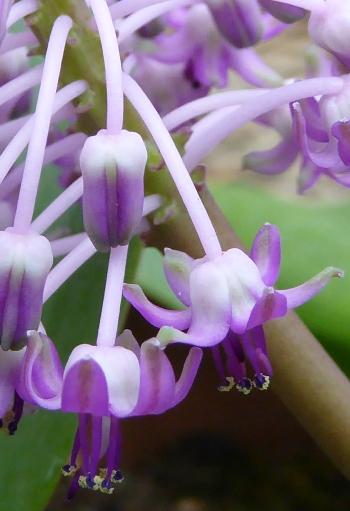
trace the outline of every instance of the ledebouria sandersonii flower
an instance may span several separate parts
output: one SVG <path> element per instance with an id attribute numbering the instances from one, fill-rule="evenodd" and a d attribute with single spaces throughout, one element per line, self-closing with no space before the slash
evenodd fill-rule
<path id="1" fill-rule="evenodd" d="M 4 1 L 0 5 L 0 425 L 3 432 L 21 434 L 21 419 L 34 422 L 36 409 L 76 415 L 78 424 L 69 457 L 61 460 L 63 475 L 70 478 L 69 498 L 80 488 L 111 494 L 123 479 L 121 421 L 126 418 L 163 414 L 183 402 L 197 378 L 204 350 L 211 353 L 218 376 L 218 390 L 225 392 L 235 388 L 244 395 L 269 388 L 278 359 L 269 349 L 268 326 L 316 296 L 335 277 L 343 277 L 344 271 L 332 266 L 322 268 L 306 249 L 305 258 L 314 268 L 314 277 L 286 289 L 280 289 L 281 244 L 279 227 L 267 222 L 257 232 L 249 252 L 232 244 L 232 232 L 208 197 L 203 168 L 207 156 L 238 129 L 251 122 L 276 133 L 280 141 L 272 148 L 251 149 L 243 160 L 243 167 L 272 178 L 288 170 L 299 158 L 298 192 L 305 193 L 324 175 L 340 186 L 350 187 L 350 7 L 346 0 L 58 0 L 52 3 L 41 0 Z M 69 278 L 99 251 L 98 259 L 109 258 L 97 334 L 78 334 L 65 361 L 53 327 L 59 323 L 65 332 L 82 327 L 86 313 L 83 309 L 73 320 L 58 308 L 54 320 L 46 319 L 46 302 L 64 286 L 78 300 L 79 291 Z M 314 44 L 303 76 L 284 77 L 263 60 L 256 48 L 262 42 L 275 39 L 293 23 L 308 17 L 308 31 Z M 164 249 L 163 267 L 168 285 L 179 304 L 178 310 L 165 307 L 161 296 L 148 299 L 150 290 L 139 284 L 139 261 L 144 245 Z M 153 328 L 154 332 L 136 341 L 121 304 L 124 297 Z M 168 353 L 177 342 L 186 351 L 180 373 L 174 369 Z M 249 87 L 230 89 L 231 75 L 247 83 Z M 88 278 L 95 284 L 100 274 L 91 269 Z M 96 291 L 89 279 L 89 296 L 96 298 Z M 294 243 L 304 247 L 302 235 Z M 149 269 L 151 280 L 159 279 Z"/>

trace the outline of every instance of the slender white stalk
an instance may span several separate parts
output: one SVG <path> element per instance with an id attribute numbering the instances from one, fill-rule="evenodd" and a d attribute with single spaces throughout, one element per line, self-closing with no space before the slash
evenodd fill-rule
<path id="1" fill-rule="evenodd" d="M 122 68 L 117 38 L 112 19 L 108 6 L 105 0 L 90 0 L 90 4 L 96 23 L 102 47 L 105 67 L 107 98 L 107 130 L 111 133 L 118 134 L 122 128 L 123 122 L 123 101 L 122 78 Z"/>
<path id="2" fill-rule="evenodd" d="M 163 121 L 168 130 L 172 130 L 184 123 L 199 116 L 220 108 L 236 105 L 248 102 L 253 98 L 268 91 L 268 89 L 246 89 L 248 90 L 228 91 L 218 93 L 189 102 L 170 112 L 163 117 Z"/>
<path id="3" fill-rule="evenodd" d="M 51 270 L 47 278 L 43 295 L 43 302 L 47 301 L 64 282 L 91 257 L 96 253 L 96 249 L 86 234 L 85 239 L 81 242 Z"/>
<path id="4" fill-rule="evenodd" d="M 167 0 L 120 0 L 114 4 L 109 7 L 110 12 L 113 19 L 117 19 L 126 16 L 146 7 L 166 1 Z"/>
<path id="5" fill-rule="evenodd" d="M 192 5 L 198 1 L 196 0 L 168 0 L 142 9 L 129 16 L 120 23 L 118 19 L 115 25 L 118 31 L 118 40 L 120 44 L 128 37 L 134 33 L 139 29 L 151 21 L 168 12 L 180 7 Z"/>
<path id="6" fill-rule="evenodd" d="M 15 49 L 23 47 L 27 47 L 36 46 L 38 42 L 34 34 L 30 31 L 22 31 L 24 32 L 12 33 L 8 33 L 4 39 L 0 47 L 0 51 L 2 54 Z"/>
<path id="7" fill-rule="evenodd" d="M 26 231 L 31 224 L 41 172 L 50 123 L 53 111 L 55 96 L 67 38 L 73 23 L 71 19 L 67 16 L 60 16 L 55 22 L 52 29 L 46 53 L 42 78 L 33 123 L 33 131 L 29 143 L 28 149 L 19 196 L 14 223 L 14 227 L 19 231 Z"/>
<path id="8" fill-rule="evenodd" d="M 0 156 L 0 185 L 13 165 L 22 153 L 27 145 L 33 130 L 33 116 L 30 117 L 13 138 L 4 150 Z M 79 80 L 67 85 L 58 91 L 55 98 L 53 110 L 53 116 L 86 90 L 87 86 L 86 81 Z M 55 119 L 57 122 L 58 118 L 56 115 Z"/>
<path id="9" fill-rule="evenodd" d="M 56 257 L 66 255 L 79 245 L 83 241 L 86 239 L 86 233 L 79 233 L 77 234 L 71 235 L 51 241 L 51 246 L 53 254 Z"/>
<path id="10" fill-rule="evenodd" d="M 77 152 L 79 148 L 81 148 L 87 136 L 83 133 L 73 133 L 60 140 L 57 141 L 46 147 L 44 156 L 43 165 L 47 165 L 68 154 L 73 154 Z M 14 168 L 11 173 L 8 174 L 4 180 L 0 188 L 0 200 L 10 194 L 18 188 L 21 182 L 24 167 L 23 163 Z"/>
<path id="11" fill-rule="evenodd" d="M 111 249 L 107 274 L 106 283 L 103 302 L 96 344 L 102 346 L 114 346 L 117 334 L 120 311 L 120 309 L 127 257 L 128 249 L 128 245 L 115 247 Z"/>
<path id="12" fill-rule="evenodd" d="M 7 21 L 7 28 L 11 27 L 15 23 L 26 16 L 30 15 L 37 10 L 37 4 L 36 0 L 21 0 L 14 4 L 11 8 Z"/>
<path id="13" fill-rule="evenodd" d="M 222 253 L 220 245 L 215 230 L 181 157 L 169 133 L 156 110 L 144 92 L 132 78 L 124 74 L 123 76 L 124 92 L 146 125 L 161 153 L 189 214 L 202 245 L 207 255 L 214 258 L 218 256 Z"/>
<path id="14" fill-rule="evenodd" d="M 40 65 L 30 70 L 11 80 L 5 84 L 0 87 L 0 106 L 12 99 L 18 97 L 22 94 L 36 85 L 41 81 L 43 67 Z"/>
<path id="15" fill-rule="evenodd" d="M 78 200 L 81 198 L 83 191 L 83 181 L 81 177 L 73 183 L 46 208 L 31 224 L 31 229 L 39 233 L 43 233 L 45 231 L 63 214 Z"/>
<path id="16" fill-rule="evenodd" d="M 250 102 L 239 107 L 233 115 L 230 110 L 218 120 L 214 118 L 213 122 L 207 124 L 206 128 L 201 131 L 201 139 L 196 144 L 188 142 L 188 151 L 186 146 L 186 151 L 184 157 L 184 161 L 188 169 L 190 170 L 197 166 L 214 148 L 237 129 L 249 122 L 264 114 L 281 106 L 307 97 L 330 94 L 336 94 L 340 92 L 344 85 L 344 81 L 340 78 L 326 78 L 322 77 L 302 81 L 274 89 L 254 99 Z"/>

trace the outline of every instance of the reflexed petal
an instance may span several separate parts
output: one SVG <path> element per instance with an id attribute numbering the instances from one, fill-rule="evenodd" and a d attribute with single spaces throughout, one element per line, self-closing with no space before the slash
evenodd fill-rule
<path id="1" fill-rule="evenodd" d="M 159 343 L 156 339 L 152 339 L 143 343 L 141 347 L 140 363 L 141 371 L 141 380 L 139 397 L 137 405 L 132 414 L 134 415 L 153 414 L 158 414 L 162 413 L 171 407 L 174 400 L 175 388 L 175 376 L 170 362 L 164 351 L 160 348 Z"/>
<path id="2" fill-rule="evenodd" d="M 166 248 L 164 252 L 163 265 L 165 274 L 170 287 L 178 299 L 183 303 L 188 306 L 190 305 L 190 295 L 189 284 L 190 274 L 195 264 L 195 260 L 183 252 Z"/>
<path id="3" fill-rule="evenodd" d="M 287 3 L 282 3 L 272 0 L 259 0 L 260 4 L 272 15 L 285 23 L 292 23 L 304 17 L 306 13 L 305 9 L 291 5 Z"/>
<path id="4" fill-rule="evenodd" d="M 175 398 L 171 406 L 175 406 L 183 400 L 188 394 L 192 386 L 200 365 L 202 359 L 203 353 L 201 349 L 195 347 L 190 349 L 189 353 L 185 361 L 182 372 L 180 377 L 176 383 L 175 388 Z"/>
<path id="5" fill-rule="evenodd" d="M 248 324 L 247 328 L 249 329 L 254 327 L 260 325 L 264 324 L 265 322 L 275 318 L 284 316 L 287 312 L 287 298 L 278 292 L 275 292 L 273 288 L 267 288 L 265 293 L 263 297 L 258 301 L 252 311 Z"/>
<path id="6" fill-rule="evenodd" d="M 45 335 L 35 331 L 28 332 L 28 342 L 22 366 L 20 380 L 21 384 L 20 391 L 21 397 L 27 401 L 35 403 L 44 408 L 51 409 L 57 409 L 60 407 L 63 378 L 63 369 L 56 349 L 52 341 Z"/>
<path id="7" fill-rule="evenodd" d="M 255 238 L 251 249 L 250 256 L 257 266 L 264 282 L 268 286 L 274 286 L 279 275 L 281 257 L 280 234 L 278 228 L 274 225 L 266 223 L 258 232 Z"/>
<path id="8" fill-rule="evenodd" d="M 340 156 L 342 160 L 345 165 L 350 166 L 350 121 L 339 121 L 333 125 L 332 130 L 332 134 L 337 138 L 338 142 L 338 151 Z"/>
<path id="9" fill-rule="evenodd" d="M 286 297 L 288 309 L 294 308 L 299 306 L 306 302 L 319 293 L 326 284 L 334 277 L 341 278 L 344 276 L 344 272 L 339 269 L 331 267 L 327 267 L 322 271 L 308 281 L 301 285 L 287 290 L 279 290 L 277 293 L 282 294 Z"/>
<path id="10" fill-rule="evenodd" d="M 321 169 L 321 168 L 315 165 L 309 160 L 304 160 L 301 165 L 298 178 L 298 192 L 301 194 L 305 193 L 308 190 L 317 182 L 321 175 L 325 173 L 325 169 Z"/>
<path id="11" fill-rule="evenodd" d="M 290 133 L 290 136 L 284 138 L 274 148 L 264 151 L 257 151 L 249 153 L 244 157 L 242 167 L 255 171 L 255 172 L 267 175 L 276 175 L 282 173 L 290 167 L 296 158 L 298 153 L 298 148 L 295 142 L 294 135 Z"/>
<path id="12" fill-rule="evenodd" d="M 167 326 L 171 326 L 178 329 L 186 329 L 189 327 L 191 316 L 190 310 L 181 310 L 183 311 L 165 309 L 154 304 L 149 301 L 139 286 L 131 284 L 125 284 L 123 288 L 123 294 L 125 299 L 138 310 L 143 317 L 154 326 L 158 327 Z"/>
<path id="13" fill-rule="evenodd" d="M 136 355 L 138 359 L 140 355 L 140 346 L 132 333 L 132 331 L 128 329 L 126 329 L 117 337 L 116 344 L 117 346 L 121 346 L 132 351 L 135 355 Z"/>

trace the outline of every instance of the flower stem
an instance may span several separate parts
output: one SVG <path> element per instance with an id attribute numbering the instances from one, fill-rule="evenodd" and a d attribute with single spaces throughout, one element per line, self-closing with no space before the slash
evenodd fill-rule
<path id="1" fill-rule="evenodd" d="M 214 119 L 212 123 L 208 123 L 204 130 L 201 133 L 201 139 L 195 144 L 191 144 L 190 138 L 188 144 L 191 148 L 186 150 L 184 161 L 188 169 L 191 170 L 201 162 L 212 150 L 235 130 L 262 115 L 285 104 L 305 98 L 319 95 L 338 94 L 345 84 L 341 78 L 327 78 L 323 77 L 300 81 L 286 86 L 274 89 L 260 96 L 248 103 L 238 108 L 234 114 L 230 111 L 219 119 Z"/>
<path id="2" fill-rule="evenodd" d="M 105 67 L 107 98 L 107 130 L 113 134 L 118 134 L 122 128 L 123 122 L 123 101 L 122 78 L 122 69 L 120 56 L 117 37 L 110 12 L 105 0 L 90 0 L 90 4 L 97 26 L 102 47 Z"/>
<path id="3" fill-rule="evenodd" d="M 124 92 L 145 123 L 161 153 L 190 216 L 203 247 L 207 255 L 214 258 L 221 254 L 221 247 L 210 219 L 178 151 L 168 131 L 155 108 L 142 90 L 132 78 L 124 74 L 123 78 Z"/>
<path id="4" fill-rule="evenodd" d="M 97 339 L 96 344 L 102 346 L 114 346 L 117 334 L 121 302 L 128 249 L 128 245 L 115 247 L 111 249 L 107 274 L 106 284 Z"/>
<path id="5" fill-rule="evenodd" d="M 58 82 L 64 51 L 68 34 L 72 26 L 72 20 L 67 16 L 61 16 L 56 21 L 53 26 L 46 54 L 41 84 L 38 97 L 36 109 L 34 116 L 33 129 L 29 144 L 18 201 L 14 222 L 15 229 L 22 232 L 27 230 L 31 224 L 44 156 L 45 150 Z"/>

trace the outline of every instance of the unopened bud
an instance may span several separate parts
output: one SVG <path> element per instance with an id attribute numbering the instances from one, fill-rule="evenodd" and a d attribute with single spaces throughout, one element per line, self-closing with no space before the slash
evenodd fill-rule
<path id="1" fill-rule="evenodd" d="M 244 48 L 252 46 L 260 40 L 263 32 L 263 22 L 262 13 L 257 0 L 209 0 L 208 5 L 214 18 L 218 28 L 224 37 L 235 46 L 238 48 Z"/>
<path id="2" fill-rule="evenodd" d="M 140 135 L 123 130 L 117 135 L 111 135 L 106 130 L 102 130 L 96 135 L 87 139 L 81 152 L 80 161 L 84 184 L 83 201 L 83 212 L 85 229 L 96 248 L 101 251 L 106 251 L 115 246 L 127 244 L 141 220 L 142 216 L 144 197 L 144 172 L 147 159 L 147 151 Z"/>
<path id="3" fill-rule="evenodd" d="M 28 330 L 36 330 L 40 324 L 43 298 L 43 290 L 48 273 L 52 265 L 53 259 L 50 243 L 46 238 L 35 233 L 20 234 L 15 232 L 12 227 L 0 232 L 0 341 L 2 349 L 21 349 L 26 342 Z"/>

